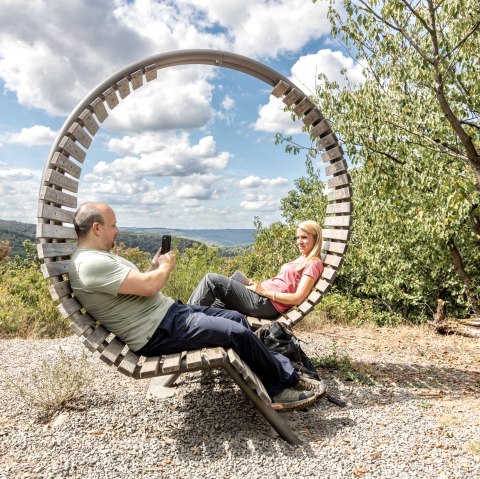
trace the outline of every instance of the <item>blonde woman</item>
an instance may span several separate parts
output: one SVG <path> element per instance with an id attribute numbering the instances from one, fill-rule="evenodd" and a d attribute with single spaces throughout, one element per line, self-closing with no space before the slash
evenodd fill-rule
<path id="1" fill-rule="evenodd" d="M 296 241 L 300 256 L 291 262 L 284 264 L 275 277 L 262 282 L 247 280 L 243 283 L 223 275 L 211 273 L 205 275 L 189 299 L 188 303 L 193 305 L 212 306 L 235 310 L 247 315 L 269 319 L 274 319 L 295 305 L 301 304 L 306 298 L 323 271 L 323 264 L 320 258 L 322 239 L 321 228 L 315 221 L 307 220 L 298 225 L 296 231 Z"/>

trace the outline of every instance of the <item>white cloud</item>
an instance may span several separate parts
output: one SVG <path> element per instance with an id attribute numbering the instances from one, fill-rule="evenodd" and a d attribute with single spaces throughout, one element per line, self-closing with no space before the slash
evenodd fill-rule
<path id="1" fill-rule="evenodd" d="M 261 178 L 257 176 L 249 176 L 237 182 L 243 194 L 243 199 L 240 204 L 240 207 L 251 211 L 261 211 L 262 215 L 266 212 L 272 212 L 277 211 L 280 204 L 280 198 L 285 194 L 285 188 L 289 183 L 287 179 L 282 177 L 270 178 Z"/>
<path id="2" fill-rule="evenodd" d="M 239 186 L 243 188 L 250 189 L 265 188 L 282 186 L 288 185 L 288 179 L 280 177 L 268 179 L 269 178 L 262 178 L 255 176 L 249 176 L 239 181 Z"/>
<path id="3" fill-rule="evenodd" d="M 302 0 L 282 0 L 270 1 L 238 0 L 234 1 L 216 0 L 182 0 L 182 4 L 195 6 L 202 9 L 206 12 L 208 20 L 212 23 L 216 22 L 226 29 L 231 39 L 233 50 L 244 55 L 257 57 L 274 58 L 281 52 L 296 51 L 312 39 L 316 39 L 329 33 L 330 27 L 327 17 L 327 5 L 323 3 L 313 4 L 313 2 Z"/>
<path id="4" fill-rule="evenodd" d="M 341 52 L 324 49 L 316 53 L 303 56 L 292 66 L 291 70 L 292 74 L 290 79 L 305 93 L 308 95 L 314 94 L 318 83 L 318 76 L 321 72 L 326 75 L 330 81 L 337 81 L 341 87 L 347 82 L 341 72 L 342 68 L 346 70 L 346 74 L 348 79 L 353 82 L 359 83 L 363 81 L 362 68 L 354 62 L 352 58 L 346 56 Z M 290 135 L 289 134 L 301 133 L 303 124 L 301 121 L 292 121 L 290 112 L 284 111 L 284 104 L 280 99 L 270 96 L 268 103 L 260 107 L 258 117 L 256 121 L 252 126 L 256 131 L 279 132 Z"/>
<path id="5" fill-rule="evenodd" d="M 222 107 L 227 111 L 231 110 L 235 105 L 235 101 L 234 100 L 231 96 L 228 95 L 227 94 L 222 102 Z"/>
<path id="6" fill-rule="evenodd" d="M 34 126 L 29 128 L 23 128 L 18 132 L 10 132 L 0 135 L 0 140 L 7 144 L 9 143 L 16 144 L 20 144 L 28 147 L 40 145 L 48 145 L 52 143 L 58 134 L 48 127 L 39 125 Z"/>
<path id="7" fill-rule="evenodd" d="M 10 166 L 4 162 L 0 162 L 0 214 L 2 219 L 7 220 L 13 220 L 30 223 L 36 223 L 37 199 L 39 195 L 29 193 L 39 191 L 41 174 L 40 171 L 27 168 L 17 168 Z"/>
<path id="8" fill-rule="evenodd" d="M 184 177 L 199 173 L 204 173 L 210 170 L 222 170 L 226 168 L 232 156 L 227 152 L 218 152 L 213 136 L 202 137 L 197 144 L 192 145 L 187 134 L 177 135 L 176 141 L 162 143 L 158 141 L 156 150 L 140 154 L 139 156 L 127 156 L 117 159 L 110 163 L 102 161 L 96 164 L 93 170 L 94 175 L 103 177 L 108 175 L 117 178 L 126 175 L 130 177 L 155 176 L 159 177 L 172 176 L 180 176 Z M 133 144 L 134 140 L 130 136 L 127 144 Z"/>
<path id="9" fill-rule="evenodd" d="M 274 58 L 281 52 L 296 51 L 308 42 L 328 33 L 329 28 L 325 13 L 326 6 L 303 0 L 283 0 L 273 2 L 269 0 L 247 0 L 232 2 L 197 0 L 167 0 L 160 2 L 152 0 L 101 2 L 94 0 L 50 0 L 46 2 L 32 2 L 28 0 L 3 0 L 0 12 L 0 76 L 7 90 L 14 92 L 22 105 L 42 109 L 54 115 L 66 114 L 97 84 L 128 64 L 154 54 L 180 49 L 205 48 L 232 51 L 256 58 Z M 184 86 L 191 83 L 187 77 L 174 85 L 180 89 L 180 99 L 184 94 Z M 170 90 L 162 98 L 168 100 L 177 96 L 176 89 Z M 207 83 L 209 78 L 203 77 L 198 82 Z M 203 94 L 197 85 L 194 89 Z"/>

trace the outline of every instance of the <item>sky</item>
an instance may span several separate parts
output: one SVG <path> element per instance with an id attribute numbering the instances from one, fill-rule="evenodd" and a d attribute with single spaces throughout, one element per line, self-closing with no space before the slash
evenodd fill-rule
<path id="1" fill-rule="evenodd" d="M 289 78 L 307 94 L 313 94 L 319 72 L 343 84 L 342 68 L 353 82 L 360 79 L 361 71 L 342 47 L 331 38 L 325 2 L 312 3 L 308 0 L 136 0 L 0 0 L 0 219 L 36 223 L 38 193 L 43 169 L 58 132 L 72 110 L 95 87 L 130 64 L 152 55 L 170 51 L 197 48 L 229 51 L 257 60 Z M 85 201 L 102 201 L 111 204 L 116 212 L 119 226 L 182 228 L 252 228 L 256 215 L 265 226 L 280 219 L 280 201 L 294 186 L 294 180 L 305 174 L 305 156 L 288 154 L 282 145 L 275 145 L 275 134 L 292 135 L 295 142 L 308 147 L 312 144 L 300 121 L 294 122 L 279 100 L 270 95 L 271 86 L 241 72 L 205 65 L 185 65 L 159 70 L 157 79 L 136 90 L 111 111 L 87 152 L 79 187 L 79 204 Z"/>

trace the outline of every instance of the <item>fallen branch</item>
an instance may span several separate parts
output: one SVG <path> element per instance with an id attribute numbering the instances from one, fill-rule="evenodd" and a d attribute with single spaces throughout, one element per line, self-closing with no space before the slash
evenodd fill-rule
<path id="1" fill-rule="evenodd" d="M 437 302 L 437 309 L 434 316 L 434 320 L 428 323 L 434 327 L 437 333 L 442 334 L 455 334 L 467 337 L 480 338 L 480 318 L 458 319 L 446 317 L 445 306 L 445 301 L 439 299 Z"/>

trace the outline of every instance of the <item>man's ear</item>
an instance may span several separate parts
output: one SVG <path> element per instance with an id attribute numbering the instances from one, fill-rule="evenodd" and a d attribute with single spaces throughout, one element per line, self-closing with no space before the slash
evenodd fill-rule
<path id="1" fill-rule="evenodd" d="M 100 229 L 99 229 L 101 225 L 99 222 L 94 222 L 92 226 L 92 231 L 97 237 L 100 233 Z"/>

